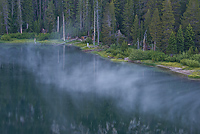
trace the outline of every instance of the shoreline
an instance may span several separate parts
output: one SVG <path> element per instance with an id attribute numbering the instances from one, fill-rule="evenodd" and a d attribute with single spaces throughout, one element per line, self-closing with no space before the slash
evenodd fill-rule
<path id="1" fill-rule="evenodd" d="M 138 60 L 137 61 L 133 61 L 129 59 L 125 58 L 126 59 L 117 59 L 112 57 L 101 55 L 102 54 L 98 52 L 106 52 L 102 49 L 91 49 L 89 46 L 87 50 L 86 47 L 81 46 L 73 44 L 72 45 L 80 48 L 83 52 L 97 54 L 102 57 L 108 59 L 113 62 L 126 62 L 138 64 L 144 64 L 142 65 L 152 66 L 164 69 L 166 69 L 171 72 L 181 75 L 186 76 L 188 79 L 193 80 L 200 80 L 200 76 L 198 75 L 193 74 L 194 71 L 195 73 L 195 70 L 192 70 L 184 69 L 183 65 L 182 68 L 180 67 L 167 66 L 159 64 L 159 62 L 155 63 L 151 62 L 153 63 L 146 63 L 142 61 Z M 151 65 L 152 64 L 154 65 Z"/>

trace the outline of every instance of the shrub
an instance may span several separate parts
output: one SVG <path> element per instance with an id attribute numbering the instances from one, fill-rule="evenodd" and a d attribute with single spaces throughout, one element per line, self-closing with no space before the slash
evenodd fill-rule
<path id="1" fill-rule="evenodd" d="M 50 38 L 50 34 L 49 33 L 45 33 L 44 35 L 44 33 L 40 33 L 37 37 L 38 42 L 39 41 L 46 40 Z"/>
<path id="2" fill-rule="evenodd" d="M 60 34 L 57 32 L 52 32 L 51 34 L 50 32 L 49 39 L 60 39 Z"/>
<path id="3" fill-rule="evenodd" d="M 176 55 L 176 61 L 179 62 L 183 59 L 189 59 L 189 56 L 187 52 L 184 52 L 181 54 Z"/>
<path id="4" fill-rule="evenodd" d="M 141 50 L 136 50 L 134 49 L 129 56 L 130 60 L 146 60 L 147 58 L 147 53 L 145 53 Z"/>
<path id="5" fill-rule="evenodd" d="M 166 57 L 165 53 L 157 51 L 153 51 L 151 54 L 151 57 L 153 61 L 164 61 Z"/>
<path id="6" fill-rule="evenodd" d="M 11 35 L 4 34 L 6 35 L 1 36 L 1 40 L 7 41 L 11 41 L 13 39 L 9 36 Z"/>
<path id="7" fill-rule="evenodd" d="M 190 67 L 200 67 L 200 63 L 198 61 L 186 59 L 182 59 L 180 62 L 181 64 L 186 65 Z"/>
<path id="8" fill-rule="evenodd" d="M 175 62 L 176 60 L 176 56 L 170 57 L 171 56 L 166 56 L 165 61 L 170 62 Z"/>
<path id="9" fill-rule="evenodd" d="M 200 54 L 195 54 L 193 55 L 188 59 L 193 60 L 200 62 Z"/>
<path id="10" fill-rule="evenodd" d="M 19 33 L 10 33 L 12 34 L 8 34 L 12 37 L 10 38 L 24 39 L 33 39 L 34 38 L 36 34 L 34 33 L 21 33 L 23 34 Z"/>

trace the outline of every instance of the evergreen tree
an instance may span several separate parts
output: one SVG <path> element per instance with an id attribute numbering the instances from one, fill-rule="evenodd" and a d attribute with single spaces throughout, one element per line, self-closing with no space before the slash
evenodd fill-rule
<path id="1" fill-rule="evenodd" d="M 0 1 L 0 35 L 3 34 L 2 26 L 3 22 L 2 9 L 2 1 Z"/>
<path id="2" fill-rule="evenodd" d="M 200 30 L 200 17 L 199 13 L 200 15 L 199 1 L 197 0 L 189 0 L 189 2 L 187 6 L 187 8 L 184 14 L 183 15 L 181 22 L 184 29 L 188 26 L 189 22 L 194 30 L 195 36 L 195 43 L 199 43 L 197 44 L 200 45 L 200 34 L 199 36 Z"/>
<path id="3" fill-rule="evenodd" d="M 146 14 L 145 13 L 144 27 L 144 31 L 147 37 L 146 39 L 148 44 L 149 43 L 151 42 L 151 37 L 149 27 L 151 20 L 151 14 L 149 8 Z"/>
<path id="4" fill-rule="evenodd" d="M 130 0 L 125 4 L 123 15 L 123 24 L 122 22 L 123 26 L 122 32 L 130 41 L 131 39 L 131 33 L 130 35 L 131 31 L 131 28 L 134 21 L 134 13 L 133 6 L 133 2 L 134 1 Z"/>
<path id="5" fill-rule="evenodd" d="M 177 51 L 179 52 L 183 52 L 184 50 L 184 38 L 182 28 L 182 27 L 180 24 L 177 34 Z"/>
<path id="6" fill-rule="evenodd" d="M 114 32 L 113 33 L 114 29 L 115 18 L 114 15 L 115 17 L 114 10 L 113 3 L 108 3 L 105 8 L 103 13 L 102 28 L 102 37 L 103 43 L 108 44 L 106 45 L 110 45 L 112 42 L 113 44 L 112 40 L 112 36 Z"/>
<path id="7" fill-rule="evenodd" d="M 24 7 L 23 6 L 23 10 L 22 15 L 23 13 L 23 19 L 25 23 L 27 31 L 32 31 L 33 29 L 33 24 L 34 20 L 33 22 L 34 14 L 33 9 L 32 0 L 23 0 L 23 3 L 22 3 Z"/>
<path id="8" fill-rule="evenodd" d="M 174 16 L 175 20 L 175 25 L 174 23 L 175 28 L 174 26 L 176 32 L 178 30 L 178 26 L 180 25 L 181 9 L 181 5 L 179 0 L 171 0 L 171 3 Z"/>
<path id="9" fill-rule="evenodd" d="M 189 24 L 186 29 L 185 36 L 184 34 L 185 40 L 185 44 L 184 45 L 185 51 L 189 50 L 190 47 L 193 47 L 193 49 L 195 45 L 194 42 L 194 35 L 195 35 L 192 29 L 192 26 Z"/>
<path id="10" fill-rule="evenodd" d="M 4 21 L 3 26 L 3 30 L 8 34 L 8 18 L 9 20 L 8 16 L 9 12 L 8 7 L 8 1 L 6 0 L 4 0 L 2 4 L 3 4 L 3 13 L 2 11 L 3 15 L 3 23 Z M 4 29 L 5 29 L 6 30 L 4 30 Z"/>
<path id="11" fill-rule="evenodd" d="M 165 0 L 163 3 L 163 7 L 162 11 L 163 13 L 162 20 L 163 36 L 162 42 L 162 46 L 160 47 L 161 51 L 165 52 L 166 50 L 167 45 L 168 47 L 168 42 L 170 35 L 172 32 L 174 28 L 175 18 L 174 20 L 174 15 L 172 9 L 171 3 L 170 0 Z"/>
<path id="12" fill-rule="evenodd" d="M 162 48 L 161 47 L 161 23 L 159 15 L 159 12 L 157 8 L 156 8 L 153 14 L 151 22 L 149 27 L 151 36 L 154 43 L 154 51 L 157 45 L 158 49 Z"/>
<path id="13" fill-rule="evenodd" d="M 46 15 L 44 16 L 46 16 L 45 20 L 45 24 L 46 28 L 49 33 L 52 32 L 55 27 L 55 19 L 54 10 L 55 10 L 54 6 L 53 1 L 50 1 L 46 10 Z"/>
<path id="14" fill-rule="evenodd" d="M 137 15 L 135 15 L 135 17 L 133 25 L 131 29 L 131 33 L 133 41 L 133 43 L 139 42 L 140 35 L 139 28 L 139 20 Z"/>
<path id="15" fill-rule="evenodd" d="M 176 54 L 177 52 L 177 48 L 176 44 L 177 44 L 176 38 L 174 33 L 172 30 L 172 32 L 169 39 L 169 45 L 167 47 L 167 52 L 166 50 L 167 54 Z"/>

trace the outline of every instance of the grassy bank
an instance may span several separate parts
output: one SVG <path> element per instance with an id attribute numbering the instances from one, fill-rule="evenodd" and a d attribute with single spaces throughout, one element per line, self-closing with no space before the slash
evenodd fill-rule
<path id="1" fill-rule="evenodd" d="M 78 43 L 74 45 L 79 47 L 84 51 L 89 52 L 100 55 L 101 57 L 105 58 L 109 58 L 111 61 L 116 62 L 126 62 L 130 61 L 131 62 L 143 64 L 150 66 L 155 66 L 165 68 L 176 73 L 182 74 L 186 76 L 188 76 L 188 78 L 196 79 L 200 80 L 200 54 L 189 54 L 185 52 L 181 54 L 177 54 L 172 57 L 161 52 L 157 51 L 147 51 L 137 50 L 133 48 L 129 47 L 124 50 L 120 47 L 116 46 L 109 46 L 111 47 L 105 46 L 93 46 L 91 43 L 88 47 L 86 43 Z M 126 57 L 128 57 L 129 61 Z"/>
<path id="2" fill-rule="evenodd" d="M 12 44 L 27 43 L 35 43 L 34 40 L 35 39 L 19 39 L 13 38 L 12 40 L 8 41 L 6 41 L 0 40 L 0 43 L 7 43 Z M 51 40 L 47 40 L 37 41 L 36 39 L 36 43 L 49 44 L 61 44 L 65 42 L 63 40 L 55 39 L 49 39 Z"/>

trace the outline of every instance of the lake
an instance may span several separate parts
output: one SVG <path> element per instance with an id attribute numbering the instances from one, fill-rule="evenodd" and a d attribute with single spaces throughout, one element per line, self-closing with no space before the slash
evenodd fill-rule
<path id="1" fill-rule="evenodd" d="M 145 66 L 131 63 L 115 63 L 93 54 L 83 52 L 74 46 L 30 44 L 0 44 L 0 132 L 3 134 L 107 134 L 177 134 L 200 133 L 200 82 L 188 80 L 187 78 L 178 76 L 158 68 Z"/>

